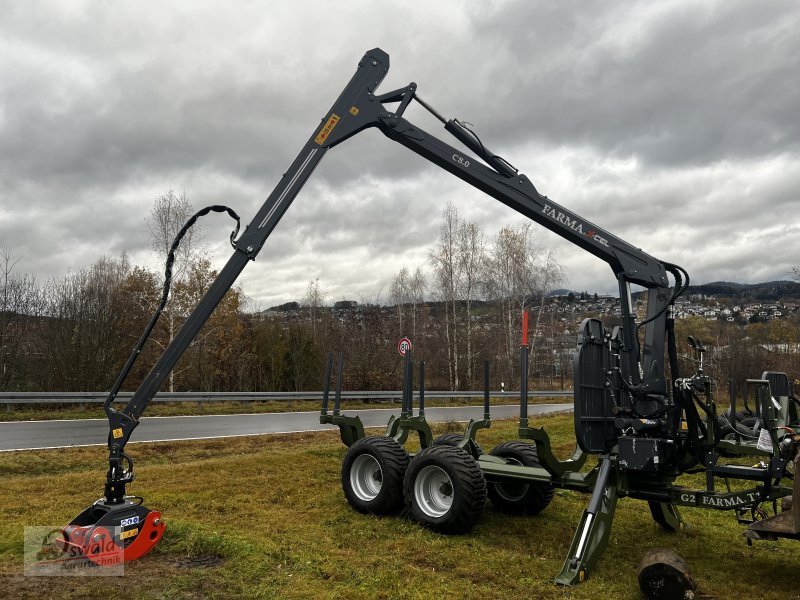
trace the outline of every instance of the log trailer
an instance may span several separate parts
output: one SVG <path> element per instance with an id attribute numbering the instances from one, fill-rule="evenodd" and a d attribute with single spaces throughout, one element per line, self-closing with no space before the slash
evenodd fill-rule
<path id="1" fill-rule="evenodd" d="M 471 424 L 462 438 L 433 444 L 423 415 L 413 416 L 408 399 L 400 419 L 393 419 L 384 436 L 365 436 L 358 419 L 322 409 L 321 421 L 341 426 L 342 438 L 349 446 L 341 476 L 348 501 L 361 512 L 386 513 L 406 506 L 420 522 L 438 531 L 459 533 L 470 529 L 478 519 L 487 495 L 496 507 L 514 513 L 537 513 L 548 504 L 556 487 L 584 491 L 591 495 L 558 581 L 563 584 L 582 582 L 601 554 L 608 540 L 617 498 L 626 496 L 647 501 L 657 523 L 668 530 L 681 526 L 676 505 L 752 511 L 793 491 L 781 483 L 791 472 L 799 438 L 790 428 L 789 408 L 794 407 L 788 377 L 779 373 L 754 381 L 760 422 L 758 444 L 734 428 L 732 440 L 722 440 L 709 378 L 701 370 L 689 377 L 680 377 L 671 308 L 689 284 L 684 268 L 656 259 L 539 193 L 529 178 L 503 158 L 489 150 L 470 126 L 456 119 L 445 119 L 418 95 L 415 82 L 381 95 L 377 91 L 389 68 L 389 56 L 378 47 L 365 53 L 354 75 L 242 234 L 231 234 L 234 253 L 126 405 L 114 401 L 165 303 L 169 285 L 169 260 L 163 300 L 103 404 L 109 422 L 107 475 L 103 496 L 65 527 L 63 543 L 92 556 L 94 544 L 114 542 L 126 562 L 144 555 L 160 541 L 166 527 L 159 512 L 144 507 L 141 498 L 127 495 L 127 486 L 134 481 L 134 461 L 124 450 L 144 411 L 171 370 L 248 262 L 254 260 L 272 231 L 326 153 L 362 130 L 372 128 L 609 264 L 618 282 L 622 323 L 608 331 L 598 319 L 588 319 L 581 325 L 575 357 L 574 412 L 577 447 L 573 457 L 564 461 L 554 458 L 547 433 L 528 424 L 526 394 L 522 397 L 519 430 L 520 441 L 508 442 L 483 455 L 474 440 L 476 430 L 489 424 L 488 406 L 485 420 Z M 428 110 L 469 152 L 448 144 L 408 121 L 403 115 L 413 100 Z M 708 482 L 704 490 L 688 490 L 674 484 L 676 477 L 693 469 L 705 470 Z M 632 284 L 646 289 L 647 316 L 639 323 L 631 297 Z M 719 458 L 724 455 L 756 454 L 763 460 L 755 467 L 721 464 Z M 766 527 L 755 537 L 799 536 L 798 510 L 792 523 L 784 529 Z M 716 491 L 717 478 L 752 481 L 747 491 Z M 410 430 L 419 432 L 423 448 L 412 458 L 402 445 Z M 588 455 L 596 455 L 598 464 L 590 470 L 582 469 Z M 229 208 L 217 206 L 202 210 L 226 211 L 239 220 Z M 775 400 L 775 385 L 786 394 Z M 702 343 L 692 341 L 702 358 Z M 671 380 L 667 380 L 665 366 L 669 360 Z"/>

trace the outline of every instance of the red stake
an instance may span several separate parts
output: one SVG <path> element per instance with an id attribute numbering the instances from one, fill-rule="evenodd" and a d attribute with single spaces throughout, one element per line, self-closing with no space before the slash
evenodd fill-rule
<path id="1" fill-rule="evenodd" d="M 524 310 L 522 316 L 522 346 L 528 346 L 528 311 Z"/>

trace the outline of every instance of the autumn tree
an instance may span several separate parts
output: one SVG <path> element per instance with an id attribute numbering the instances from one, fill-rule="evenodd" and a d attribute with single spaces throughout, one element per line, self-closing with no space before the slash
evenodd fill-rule
<path id="1" fill-rule="evenodd" d="M 238 370 L 237 360 L 243 328 L 240 313 L 244 299 L 240 288 L 232 287 L 227 292 L 202 327 L 174 369 L 173 374 L 182 388 L 206 391 L 231 389 Z M 186 315 L 199 303 L 218 274 L 211 266 L 207 259 L 203 258 L 191 265 L 184 279 L 174 284 L 172 301 L 178 315 Z M 186 318 L 181 316 L 179 325 Z"/>

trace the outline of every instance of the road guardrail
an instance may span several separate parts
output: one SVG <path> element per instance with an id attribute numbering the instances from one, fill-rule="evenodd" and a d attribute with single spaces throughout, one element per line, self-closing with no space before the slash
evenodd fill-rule
<path id="1" fill-rule="evenodd" d="M 187 392 L 160 392 L 153 398 L 153 402 L 239 402 L 309 400 L 322 401 L 323 391 L 281 392 Z M 104 403 L 108 392 L 0 392 L 0 403 L 9 406 L 21 404 L 35 405 L 58 404 L 79 404 Z M 384 401 L 401 400 L 403 391 L 397 390 L 381 391 L 342 391 L 341 398 L 345 400 L 367 400 Z M 425 390 L 425 399 L 438 398 L 456 398 L 483 399 L 484 391 L 439 391 Z M 553 397 L 572 397 L 572 391 L 537 391 L 528 392 L 529 398 Z M 519 396 L 519 392 L 511 391 L 492 391 L 491 398 L 513 398 Z M 123 392 L 118 394 L 116 402 L 125 402 L 131 398 L 132 392 Z M 333 399 L 332 392 L 329 398 Z"/>

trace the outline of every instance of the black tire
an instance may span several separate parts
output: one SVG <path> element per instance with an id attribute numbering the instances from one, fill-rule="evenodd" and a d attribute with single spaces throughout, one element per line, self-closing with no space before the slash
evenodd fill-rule
<path id="1" fill-rule="evenodd" d="M 749 440 L 751 441 L 758 438 L 758 434 L 756 432 L 752 427 L 747 425 L 743 423 L 736 423 L 736 430 L 743 436 L 745 440 Z"/>
<path id="2" fill-rule="evenodd" d="M 488 496 L 495 508 L 505 513 L 517 515 L 535 515 L 545 509 L 553 499 L 555 490 L 553 486 L 547 483 L 539 482 L 525 482 L 517 480 L 508 480 L 500 482 L 491 482 L 488 487 Z M 490 455 L 504 458 L 509 463 L 529 467 L 540 467 L 537 450 L 534 445 L 519 441 L 510 441 L 498 445 L 490 451 Z"/>
<path id="3" fill-rule="evenodd" d="M 399 512 L 403 507 L 403 479 L 409 463 L 409 454 L 395 439 L 385 436 L 370 436 L 356 441 L 349 449 L 344 459 L 341 472 L 341 482 L 345 497 L 350 505 L 360 513 L 382 515 Z"/>
<path id="4" fill-rule="evenodd" d="M 735 431 L 739 431 L 738 432 L 745 442 L 746 441 L 757 438 L 758 436 L 753 429 L 741 423 L 737 423 L 735 429 L 732 425 L 728 424 L 720 429 L 720 439 L 733 441 L 735 438 Z"/>
<path id="5" fill-rule="evenodd" d="M 431 445 L 434 446 L 440 446 L 444 445 L 449 446 L 458 446 L 464 438 L 464 436 L 460 434 L 443 434 L 434 439 Z M 483 449 L 474 439 L 473 442 L 479 455 L 483 454 Z"/>
<path id="6" fill-rule="evenodd" d="M 411 461 L 404 478 L 404 493 L 407 507 L 416 521 L 435 531 L 446 534 L 460 534 L 470 531 L 480 518 L 485 504 L 487 489 L 485 478 L 475 459 L 462 449 L 448 445 L 430 446 L 420 451 Z"/>

